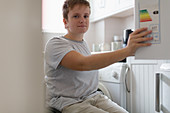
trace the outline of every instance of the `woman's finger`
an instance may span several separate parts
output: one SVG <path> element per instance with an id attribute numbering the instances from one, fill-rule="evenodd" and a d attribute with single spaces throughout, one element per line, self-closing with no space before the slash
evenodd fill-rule
<path id="1" fill-rule="evenodd" d="M 146 38 L 141 37 L 140 38 L 136 38 L 134 41 L 137 43 L 140 43 L 153 40 L 153 37 L 144 37 Z"/>
<path id="2" fill-rule="evenodd" d="M 143 28 L 136 29 L 135 31 L 130 34 L 135 35 L 142 32 L 147 30 L 147 27 L 143 27 Z"/>
<path id="3" fill-rule="evenodd" d="M 149 31 L 145 31 L 135 35 L 133 36 L 136 38 L 144 37 L 152 33 L 152 31 L 150 29 Z"/>
<path id="4" fill-rule="evenodd" d="M 151 46 L 153 44 L 151 43 L 139 43 L 137 44 L 138 48 L 141 47 Z"/>

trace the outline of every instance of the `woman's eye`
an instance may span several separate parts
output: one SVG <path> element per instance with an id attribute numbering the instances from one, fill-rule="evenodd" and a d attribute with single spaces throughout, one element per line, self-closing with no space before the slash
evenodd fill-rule
<path id="1" fill-rule="evenodd" d="M 74 18 L 78 18 L 80 16 L 76 15 L 75 14 Z"/>
<path id="2" fill-rule="evenodd" d="M 88 18 L 90 16 L 85 15 L 87 16 L 84 16 L 84 18 Z"/>

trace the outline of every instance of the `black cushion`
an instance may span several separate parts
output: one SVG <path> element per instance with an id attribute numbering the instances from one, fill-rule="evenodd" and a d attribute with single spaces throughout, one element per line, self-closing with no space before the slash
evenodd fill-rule
<path id="1" fill-rule="evenodd" d="M 54 108 L 50 107 L 49 108 L 48 106 L 47 111 L 46 113 L 63 113 Z"/>

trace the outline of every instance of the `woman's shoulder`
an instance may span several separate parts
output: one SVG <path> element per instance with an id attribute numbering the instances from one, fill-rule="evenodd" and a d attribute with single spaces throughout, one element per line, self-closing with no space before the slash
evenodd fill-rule
<path id="1" fill-rule="evenodd" d="M 62 36 L 56 36 L 58 37 L 54 37 L 49 40 L 48 40 L 47 44 L 59 44 L 57 43 L 64 44 L 68 44 L 70 42 L 67 40 Z"/>

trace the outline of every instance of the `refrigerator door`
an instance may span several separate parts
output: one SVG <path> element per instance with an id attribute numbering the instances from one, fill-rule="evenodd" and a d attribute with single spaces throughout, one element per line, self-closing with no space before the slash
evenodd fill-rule
<path id="1" fill-rule="evenodd" d="M 170 49 L 170 43 L 169 45 L 170 40 L 169 35 L 170 17 L 170 13 L 166 12 L 170 10 L 169 3 L 170 5 L 170 0 L 135 0 L 135 25 L 136 29 L 142 27 L 147 27 L 153 31 L 151 35 L 154 39 L 155 40 L 151 41 L 152 45 L 148 47 L 143 47 L 138 49 L 135 55 L 135 58 L 138 59 L 170 59 L 170 52 L 167 52 L 168 49 Z"/>

